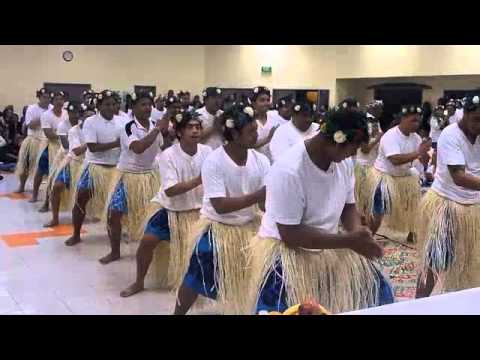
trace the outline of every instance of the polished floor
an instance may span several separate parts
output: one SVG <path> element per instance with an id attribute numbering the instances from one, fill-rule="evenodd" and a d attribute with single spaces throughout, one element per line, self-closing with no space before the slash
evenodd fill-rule
<path id="1" fill-rule="evenodd" d="M 172 314 L 176 298 L 166 290 L 152 288 L 152 279 L 146 282 L 147 290 L 129 298 L 121 298 L 118 293 L 131 283 L 135 275 L 135 265 L 134 256 L 136 245 L 122 244 L 122 260 L 104 266 L 98 262 L 98 258 L 108 253 L 109 247 L 104 226 L 98 223 L 89 223 L 84 226 L 83 243 L 73 247 L 68 247 L 63 244 L 70 233 L 70 213 L 61 213 L 61 222 L 66 224 L 50 231 L 42 227 L 49 219 L 50 213 L 43 214 L 38 212 L 41 203 L 32 204 L 25 199 L 12 196 L 11 192 L 15 190 L 18 182 L 13 174 L 2 174 L 6 177 L 0 184 L 0 314 L 46 314 L 50 315 L 85 314 L 122 314 L 129 315 Z M 215 313 L 215 308 L 208 307 L 191 313 L 204 314 Z M 31 195 L 27 191 L 26 198 Z"/>

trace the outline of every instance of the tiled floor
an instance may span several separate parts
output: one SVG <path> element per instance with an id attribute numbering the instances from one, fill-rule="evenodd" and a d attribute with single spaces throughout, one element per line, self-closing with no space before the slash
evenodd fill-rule
<path id="1" fill-rule="evenodd" d="M 121 298 L 118 293 L 133 280 L 135 275 L 135 263 L 134 259 L 135 245 L 122 247 L 124 256 L 120 261 L 104 266 L 98 262 L 98 258 L 107 253 L 109 249 L 104 225 L 91 223 L 85 226 L 87 233 L 83 237 L 84 242 L 74 247 L 65 247 L 64 242 L 68 236 L 44 237 L 38 239 L 38 245 L 10 247 L 0 238 L 0 314 L 172 314 L 176 298 L 166 290 L 149 288 L 148 290 L 129 298 Z M 31 204 L 26 200 L 13 200 L 0 195 L 0 235 L 39 231 L 44 231 L 42 225 L 48 221 L 50 214 L 42 214 L 37 211 L 41 204 Z M 4 174 L 5 178 L 0 184 L 0 194 L 13 191 L 17 185 L 14 175 Z M 215 313 L 215 309 L 211 307 L 191 313 Z M 70 223 L 70 214 L 66 213 L 61 216 L 61 222 Z M 147 281 L 147 287 L 151 287 L 153 282 Z"/>

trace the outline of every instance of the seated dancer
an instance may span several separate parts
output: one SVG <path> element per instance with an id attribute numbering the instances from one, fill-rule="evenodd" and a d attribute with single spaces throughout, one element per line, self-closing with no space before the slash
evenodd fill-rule
<path id="1" fill-rule="evenodd" d="M 23 141 L 20 148 L 17 165 L 15 173 L 19 177 L 20 183 L 17 193 L 23 193 L 25 190 L 25 184 L 29 177 L 33 177 L 35 175 L 36 167 L 36 163 L 40 150 L 42 135 L 41 122 L 40 118 L 43 113 L 53 108 L 53 107 L 50 103 L 50 94 L 43 88 L 37 91 L 36 95 L 38 99 L 38 103 L 28 106 L 25 116 L 25 125 L 27 128 L 27 136 Z"/>
<path id="2" fill-rule="evenodd" d="M 187 272 L 178 292 L 175 314 L 186 314 L 199 295 L 214 299 L 222 306 L 225 313 L 247 313 L 247 300 L 245 291 L 250 277 L 247 267 L 247 247 L 251 239 L 258 229 L 259 221 L 255 204 L 264 209 L 265 192 L 264 179 L 269 169 L 269 160 L 262 154 L 252 149 L 257 142 L 257 125 L 252 107 L 235 104 L 231 106 L 220 118 L 225 127 L 224 134 L 227 144 L 214 150 L 205 161 L 201 171 L 204 193 L 200 219 L 196 226 L 197 230 L 192 232 L 194 246 Z"/>
<path id="3" fill-rule="evenodd" d="M 313 122 L 313 116 L 317 106 L 306 101 L 297 101 L 293 108 L 293 113 L 292 120 L 281 126 L 275 131 L 269 146 L 273 162 L 274 162 L 280 159 L 283 153 L 297 143 L 312 137 L 316 134 L 319 128 L 318 124 Z"/>
<path id="4" fill-rule="evenodd" d="M 290 96 L 285 96 L 287 97 L 280 98 L 275 106 L 275 110 L 268 111 L 267 116 L 273 117 L 276 123 L 282 125 L 290 121 L 292 116 L 293 105 L 295 104 L 295 100 Z"/>
<path id="5" fill-rule="evenodd" d="M 408 234 L 407 241 L 414 242 L 415 224 L 421 195 L 420 182 L 418 176 L 418 171 L 414 168 L 417 160 L 424 166 L 428 164 L 429 158 L 428 152 L 431 146 L 431 139 L 423 139 L 416 133 L 420 124 L 421 109 L 414 106 L 402 107 L 402 114 L 400 124 L 388 130 L 382 137 L 380 141 L 378 156 L 373 166 L 368 170 L 364 189 L 367 202 L 366 206 L 369 216 L 368 221 L 373 234 L 377 232 L 382 223 L 384 217 L 386 217 L 386 225 L 392 230 Z"/>
<path id="6" fill-rule="evenodd" d="M 85 120 L 82 131 L 87 147 L 85 158 L 85 165 L 77 185 L 75 201 L 72 211 L 72 218 L 74 229 L 73 234 L 65 243 L 68 247 L 81 242 L 80 234 L 87 210 L 87 203 L 89 216 L 101 218 L 104 212 L 108 193 L 116 171 L 115 166 L 117 165 L 120 154 L 120 135 L 124 130 L 123 119 L 114 115 L 116 101 L 112 90 L 105 90 L 96 95 L 95 102 L 99 112 Z"/>
<path id="7" fill-rule="evenodd" d="M 70 102 L 67 108 L 71 128 L 68 132 L 68 139 L 66 144 L 62 142 L 62 146 L 67 145 L 68 153 L 57 168 L 53 176 L 54 180 L 51 191 L 52 220 L 45 225 L 45 227 L 52 227 L 59 224 L 59 213 L 60 209 L 67 210 L 71 210 L 73 206 L 75 198 L 75 190 L 81 173 L 87 147 L 82 132 L 83 122 L 87 117 L 95 115 L 94 112 L 88 110 L 88 106 L 77 102 Z"/>
<path id="8" fill-rule="evenodd" d="M 41 147 L 40 154 L 37 159 L 37 165 L 34 180 L 32 198 L 29 202 L 34 202 L 38 201 L 38 192 L 44 176 L 49 176 L 51 170 L 53 170 L 53 163 L 58 152 L 61 147 L 59 136 L 57 134 L 57 128 L 62 121 L 68 121 L 68 112 L 63 108 L 65 101 L 65 93 L 62 91 L 50 93 L 50 97 L 52 102 L 53 108 L 45 112 L 41 116 L 41 126 L 43 133 L 43 137 L 41 141 Z M 42 213 L 48 211 L 48 202 L 46 209 L 44 205 L 40 210 Z M 48 191 L 46 193 L 48 197 Z"/>
<path id="9" fill-rule="evenodd" d="M 169 283 L 176 287 L 180 284 L 191 254 L 187 252 L 192 249 L 187 242 L 192 227 L 199 217 L 199 210 L 202 205 L 203 190 L 202 186 L 201 173 L 202 164 L 212 150 L 207 145 L 199 144 L 202 133 L 202 125 L 197 113 L 191 112 L 186 112 L 176 115 L 175 129 L 179 142 L 164 151 L 159 160 L 161 187 L 156 197 L 152 200 L 146 227 L 136 255 L 137 267 L 137 277 L 135 282 L 119 294 L 123 297 L 127 297 L 144 290 L 144 280 L 154 255 L 155 250 L 161 241 L 170 241 L 170 257 L 167 277 Z"/>
<path id="10" fill-rule="evenodd" d="M 383 255 L 383 249 L 373 238 L 369 229 L 361 225 L 359 214 L 356 209 L 354 194 L 354 168 L 351 158 L 362 144 L 368 143 L 368 133 L 366 115 L 360 112 L 340 109 L 338 111 L 327 113 L 324 124 L 319 133 L 309 140 L 299 142 L 274 163 L 266 179 L 266 210 L 258 235 L 253 239 L 250 265 L 252 270 L 249 298 L 254 312 L 272 311 L 283 312 L 290 306 L 312 300 L 320 304 L 333 313 L 337 313 L 390 303 L 394 301 L 391 287 L 372 260 Z M 339 232 L 340 221 L 345 232 Z"/>
<path id="11" fill-rule="evenodd" d="M 438 139 L 436 170 L 433 184 L 422 200 L 419 211 L 423 215 L 419 224 L 419 237 L 420 263 L 416 297 L 420 298 L 430 296 L 437 280 L 441 279 L 444 290 L 449 291 L 456 291 L 480 286 L 480 164 L 480 99 L 477 95 L 466 99 L 463 117 L 459 122 L 453 123 L 445 128 Z"/>
<path id="12" fill-rule="evenodd" d="M 117 167 L 118 171 L 113 175 L 114 179 L 111 183 L 108 198 L 107 225 L 111 248 L 110 253 L 99 260 L 103 264 L 107 264 L 120 258 L 120 246 L 122 230 L 122 223 L 127 227 L 129 235 L 131 241 L 139 241 L 142 236 L 142 226 L 150 199 L 157 193 L 160 187 L 160 180 L 158 172 L 154 170 L 154 163 L 157 155 L 161 150 L 163 143 L 162 130 L 168 128 L 167 120 L 160 120 L 155 123 L 150 119 L 154 98 L 152 92 L 141 92 L 131 94 L 132 104 L 132 120 L 125 125 L 120 137 L 121 143 L 121 152 Z"/>

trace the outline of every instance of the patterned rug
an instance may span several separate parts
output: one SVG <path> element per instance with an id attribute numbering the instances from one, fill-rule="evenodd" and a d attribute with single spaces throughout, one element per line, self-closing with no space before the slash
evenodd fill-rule
<path id="1" fill-rule="evenodd" d="M 410 246 L 405 246 L 401 244 L 387 240 L 384 243 L 384 257 L 380 260 L 378 262 L 382 268 L 384 274 L 389 274 L 394 289 L 396 301 L 400 301 L 413 299 L 415 295 L 416 285 L 416 255 L 417 251 Z"/>

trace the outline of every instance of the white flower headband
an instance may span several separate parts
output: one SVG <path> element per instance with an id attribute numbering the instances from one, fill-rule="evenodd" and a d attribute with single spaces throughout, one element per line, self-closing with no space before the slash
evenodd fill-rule
<path id="1" fill-rule="evenodd" d="M 175 121 L 176 119 L 177 123 L 180 123 L 183 119 L 183 115 L 184 114 L 180 113 L 175 116 Z"/>
<path id="2" fill-rule="evenodd" d="M 251 117 L 255 116 L 254 115 L 254 111 L 253 108 L 252 108 L 249 106 L 248 106 L 244 108 L 243 111 L 245 113 Z"/>
<path id="3" fill-rule="evenodd" d="M 235 127 L 235 125 L 234 120 L 230 118 L 231 119 L 227 119 L 225 125 L 226 127 L 231 129 Z"/>
<path id="4" fill-rule="evenodd" d="M 479 96 L 474 96 L 472 100 L 472 103 L 478 105 L 480 103 L 480 99 Z"/>

